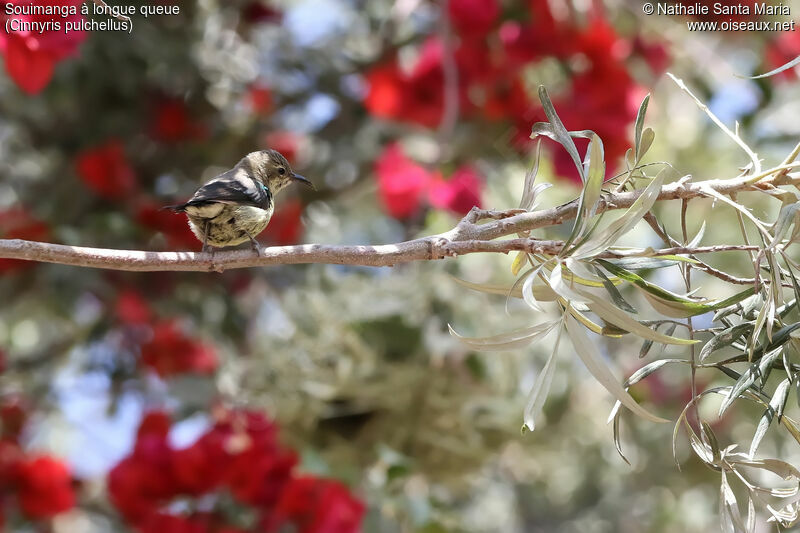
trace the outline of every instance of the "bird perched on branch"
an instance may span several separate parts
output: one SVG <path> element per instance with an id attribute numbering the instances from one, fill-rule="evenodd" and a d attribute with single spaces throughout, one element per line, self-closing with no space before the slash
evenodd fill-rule
<path id="1" fill-rule="evenodd" d="M 293 172 L 286 158 L 278 152 L 272 149 L 249 153 L 231 169 L 214 178 L 198 189 L 186 203 L 164 207 L 187 214 L 191 230 L 203 244 L 203 251 L 213 251 L 213 247 L 235 246 L 249 240 L 253 249 L 260 254 L 260 246 L 254 238 L 266 228 L 274 211 L 274 196 L 292 182 L 299 182 L 314 189 L 314 185 L 306 178 Z"/>

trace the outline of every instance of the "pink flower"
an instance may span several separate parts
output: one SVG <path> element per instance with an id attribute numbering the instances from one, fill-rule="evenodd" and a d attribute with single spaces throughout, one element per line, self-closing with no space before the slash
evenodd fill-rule
<path id="1" fill-rule="evenodd" d="M 462 166 L 453 174 L 449 180 L 436 179 L 431 186 L 429 193 L 429 201 L 432 206 L 441 209 L 446 209 L 461 215 L 468 213 L 474 206 L 480 207 L 483 182 L 476 170 L 470 166 Z"/>
<path id="2" fill-rule="evenodd" d="M 392 216 L 399 219 L 409 218 L 419 210 L 424 191 L 428 188 L 432 178 L 431 173 L 407 157 L 398 143 L 393 143 L 386 148 L 376 163 L 375 169 L 378 176 L 379 197 L 386 211 Z"/>
<path id="3" fill-rule="evenodd" d="M 454 26 L 458 32 L 464 35 L 479 37 L 483 37 L 492 29 L 500 14 L 500 9 L 497 0 L 448 0 L 448 12 Z"/>
<path id="4" fill-rule="evenodd" d="M 76 52 L 78 46 L 86 37 L 85 31 L 64 31 L 65 22 L 73 23 L 84 19 L 80 14 L 81 0 L 35 0 L 29 1 L 15 0 L 4 4 L 16 7 L 39 6 L 58 6 L 62 11 L 70 13 L 75 9 L 75 14 L 71 14 L 66 17 L 43 15 L 5 15 L 1 24 L 3 28 L 0 32 L 0 47 L 5 57 L 6 71 L 19 87 L 29 94 L 33 95 L 39 93 L 49 83 L 57 63 Z M 27 29 L 31 21 L 43 24 L 54 20 L 60 24 L 59 30 L 49 28 L 42 31 L 31 31 Z M 11 29 L 10 33 L 6 33 L 6 28 Z M 24 27 L 26 31 L 17 31 Z"/>

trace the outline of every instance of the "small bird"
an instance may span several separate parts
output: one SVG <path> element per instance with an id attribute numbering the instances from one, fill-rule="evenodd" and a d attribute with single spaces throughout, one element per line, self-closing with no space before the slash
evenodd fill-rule
<path id="1" fill-rule="evenodd" d="M 202 251 L 213 251 L 216 247 L 234 246 L 249 240 L 253 249 L 260 255 L 260 246 L 254 238 L 265 229 L 274 213 L 274 196 L 292 182 L 299 182 L 314 189 L 314 185 L 306 178 L 293 172 L 286 158 L 276 150 L 269 149 L 250 153 L 238 162 L 233 168 L 214 178 L 198 189 L 186 203 L 164 207 L 187 215 L 190 229 L 203 244 Z"/>

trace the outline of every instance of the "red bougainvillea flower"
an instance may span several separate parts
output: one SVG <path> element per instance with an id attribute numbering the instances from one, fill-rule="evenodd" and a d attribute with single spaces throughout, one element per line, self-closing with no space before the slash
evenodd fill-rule
<path id="1" fill-rule="evenodd" d="M 101 145 L 85 150 L 79 154 L 75 162 L 76 172 L 87 187 L 98 195 L 106 199 L 115 200 L 125 198 L 134 190 L 136 185 L 134 172 L 125 155 L 122 143 L 118 140 L 111 140 Z"/>
<path id="2" fill-rule="evenodd" d="M 262 115 L 269 114 L 273 108 L 273 102 L 272 93 L 269 88 L 264 86 L 255 85 L 250 87 L 247 93 L 247 98 L 250 106 L 255 113 Z"/>
<path id="3" fill-rule="evenodd" d="M 468 213 L 474 206 L 481 207 L 481 198 L 483 186 L 483 180 L 476 170 L 470 166 L 462 166 L 451 176 L 449 180 L 437 179 L 433 182 L 429 191 L 429 201 L 432 206 L 441 209 L 446 209 L 460 215 Z"/>
<path id="4" fill-rule="evenodd" d="M 23 207 L 13 207 L 0 212 L 0 238 L 9 239 L 21 239 L 35 241 L 44 241 L 49 239 L 49 230 L 46 224 L 38 220 L 28 211 Z M 0 259 L 0 275 L 19 270 L 32 265 L 30 262 L 21 260 L 11 259 Z"/>
<path id="5" fill-rule="evenodd" d="M 382 204 L 388 213 L 395 218 L 402 219 L 408 218 L 418 212 L 424 194 L 432 180 L 432 174 L 427 170 L 414 162 L 406 156 L 398 143 L 393 143 L 386 148 L 376 163 L 375 170 L 378 177 L 379 196 Z"/>
<path id="6" fill-rule="evenodd" d="M 141 202 L 137 208 L 135 217 L 138 223 L 145 227 L 163 234 L 169 247 L 175 249 L 198 249 L 200 244 L 190 229 L 184 216 L 178 213 L 165 209 L 160 205 L 148 199 Z"/>
<path id="7" fill-rule="evenodd" d="M 483 37 L 490 31 L 496 22 L 500 14 L 500 7 L 497 0 L 448 0 L 448 13 L 453 25 L 458 32 L 464 36 L 477 37 Z"/>
<path id="8" fill-rule="evenodd" d="M 0 422 L 2 425 L 2 438 L 11 441 L 17 441 L 24 427 L 27 420 L 27 412 L 25 404 L 22 398 L 16 396 L 4 399 L 0 407 Z"/>
<path id="9" fill-rule="evenodd" d="M 135 525 L 144 520 L 158 509 L 160 505 L 171 497 L 174 491 L 168 463 L 132 455 L 125 458 L 110 470 L 108 476 L 108 489 L 111 501 L 128 522 Z"/>
<path id="10" fill-rule="evenodd" d="M 264 142 L 266 147 L 276 150 L 285 156 L 289 163 L 293 165 L 296 163 L 301 141 L 301 137 L 293 132 L 287 131 L 276 131 L 268 133 L 264 137 Z"/>
<path id="11" fill-rule="evenodd" d="M 221 491 L 233 497 L 237 504 L 247 506 L 261 516 L 264 527 L 257 531 L 271 531 L 284 526 L 298 526 L 292 531 L 314 533 L 347 533 L 359 531 L 359 525 L 363 512 L 363 505 L 349 493 L 344 486 L 332 481 L 303 478 L 296 485 L 293 470 L 298 462 L 296 454 L 279 446 L 277 440 L 277 428 L 271 421 L 258 412 L 217 409 L 212 414 L 215 424 L 193 444 L 185 449 L 173 449 L 166 440 L 170 422 L 166 413 L 158 411 L 146 415 L 140 425 L 133 451 L 109 472 L 108 483 L 111 500 L 128 522 L 141 531 L 171 531 L 243 533 L 238 529 L 226 525 L 223 515 L 217 509 L 180 516 L 163 512 L 174 498 L 201 497 Z"/>
<path id="12" fill-rule="evenodd" d="M 148 323 L 152 317 L 152 313 L 150 307 L 138 291 L 131 289 L 124 289 L 119 292 L 115 306 L 115 313 L 117 317 L 123 324 L 130 325 L 139 325 Z"/>
<path id="13" fill-rule="evenodd" d="M 140 533 L 210 533 L 217 530 L 212 528 L 211 524 L 208 521 L 198 517 L 187 517 L 158 512 L 149 514 L 136 530 Z"/>
<path id="14" fill-rule="evenodd" d="M 217 366 L 217 358 L 214 349 L 209 346 L 185 336 L 174 321 L 170 320 L 157 323 L 153 326 L 153 338 L 141 347 L 141 362 L 154 370 L 160 377 L 167 377 L 182 373 L 212 374 Z"/>
<path id="15" fill-rule="evenodd" d="M 585 69 L 575 74 L 568 89 L 554 100 L 554 105 L 565 126 L 570 130 L 591 129 L 599 135 L 604 143 L 607 175 L 612 175 L 621 157 L 630 145 L 629 130 L 645 92 L 630 76 L 624 64 L 624 59 L 630 52 L 630 43 L 620 37 L 604 19 L 596 18 L 576 36 L 575 47 L 581 54 L 587 64 Z M 557 175 L 579 182 L 580 178 L 570 157 L 561 147 L 555 147 L 552 154 Z M 533 122 L 546 120 L 540 109 L 536 114 L 518 122 L 518 141 L 526 146 L 530 144 L 529 136 Z M 579 150 L 585 150 L 588 140 L 575 139 Z"/>
<path id="16" fill-rule="evenodd" d="M 33 519 L 48 518 L 74 507 L 75 499 L 70 472 L 66 465 L 60 461 L 48 456 L 28 457 L 19 463 L 16 470 L 17 488 L 17 494 L 21 509 L 26 516 Z"/>
<path id="17" fill-rule="evenodd" d="M 765 59 L 766 67 L 765 71 L 770 71 L 780 67 L 799 56 L 800 56 L 800 32 L 796 31 L 790 32 L 781 32 L 773 41 L 769 43 L 765 51 Z M 797 67 L 786 70 L 776 75 L 775 78 L 781 80 L 787 80 L 797 76 Z"/>
<path id="18" fill-rule="evenodd" d="M 262 1 L 253 1 L 246 5 L 243 11 L 243 16 L 245 20 L 251 23 L 256 23 L 279 22 L 282 17 L 282 13 L 266 3 Z"/>
<path id="19" fill-rule="evenodd" d="M 299 240 L 303 230 L 303 226 L 301 217 L 303 210 L 303 204 L 297 199 L 292 199 L 283 203 L 275 212 L 270 220 L 269 224 L 262 234 L 268 242 L 283 246 L 288 245 L 296 244 Z"/>
<path id="20" fill-rule="evenodd" d="M 207 134 L 207 129 L 204 125 L 193 120 L 189 113 L 185 103 L 181 100 L 169 98 L 159 100 L 154 106 L 149 129 L 151 136 L 156 140 L 167 143 L 171 143 L 204 138 Z"/>
<path id="21" fill-rule="evenodd" d="M 39 93 L 50 81 L 57 63 L 76 52 L 78 46 L 86 37 L 86 33 L 82 31 L 64 32 L 65 22 L 77 22 L 81 20 L 80 7 L 83 2 L 79 0 L 15 0 L 3 4 L 4 8 L 0 33 L 0 49 L 4 54 L 6 71 L 20 88 L 31 95 Z M 31 5 L 50 6 L 65 6 L 60 9 L 77 8 L 77 13 L 66 17 L 43 15 L 6 15 L 8 4 L 13 8 Z M 42 32 L 28 30 L 31 22 L 45 23 L 53 20 L 60 22 L 61 26 L 60 30 L 48 29 Z"/>
<path id="22" fill-rule="evenodd" d="M 361 531 L 360 523 L 364 513 L 364 505 L 350 494 L 347 488 L 340 483 L 334 481 L 305 476 L 292 479 L 284 490 L 267 527 L 267 531 L 273 532 L 282 531 L 286 524 L 293 524 L 297 533 L 357 533 Z"/>
<path id="23" fill-rule="evenodd" d="M 441 120 L 444 101 L 443 88 L 444 76 L 442 66 L 442 45 L 438 38 L 429 38 L 421 47 L 416 63 L 409 72 L 402 71 L 396 59 L 386 64 L 379 65 L 366 74 L 369 89 L 364 102 L 367 109 L 375 116 L 382 118 L 406 121 L 434 128 Z"/>
<path id="24" fill-rule="evenodd" d="M 671 62 L 671 58 L 667 47 L 661 42 L 647 40 L 637 35 L 633 40 L 632 47 L 633 53 L 644 58 L 651 70 L 654 76 L 659 77 L 665 73 Z"/>

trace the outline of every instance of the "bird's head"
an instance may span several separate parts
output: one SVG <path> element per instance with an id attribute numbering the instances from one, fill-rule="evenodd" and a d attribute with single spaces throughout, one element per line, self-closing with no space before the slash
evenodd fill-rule
<path id="1" fill-rule="evenodd" d="M 250 153 L 239 164 L 249 166 L 249 170 L 252 176 L 268 187 L 273 194 L 277 194 L 281 190 L 288 185 L 294 182 L 301 183 L 314 189 L 314 185 L 306 178 L 294 172 L 285 157 L 276 150 L 269 149 Z"/>

